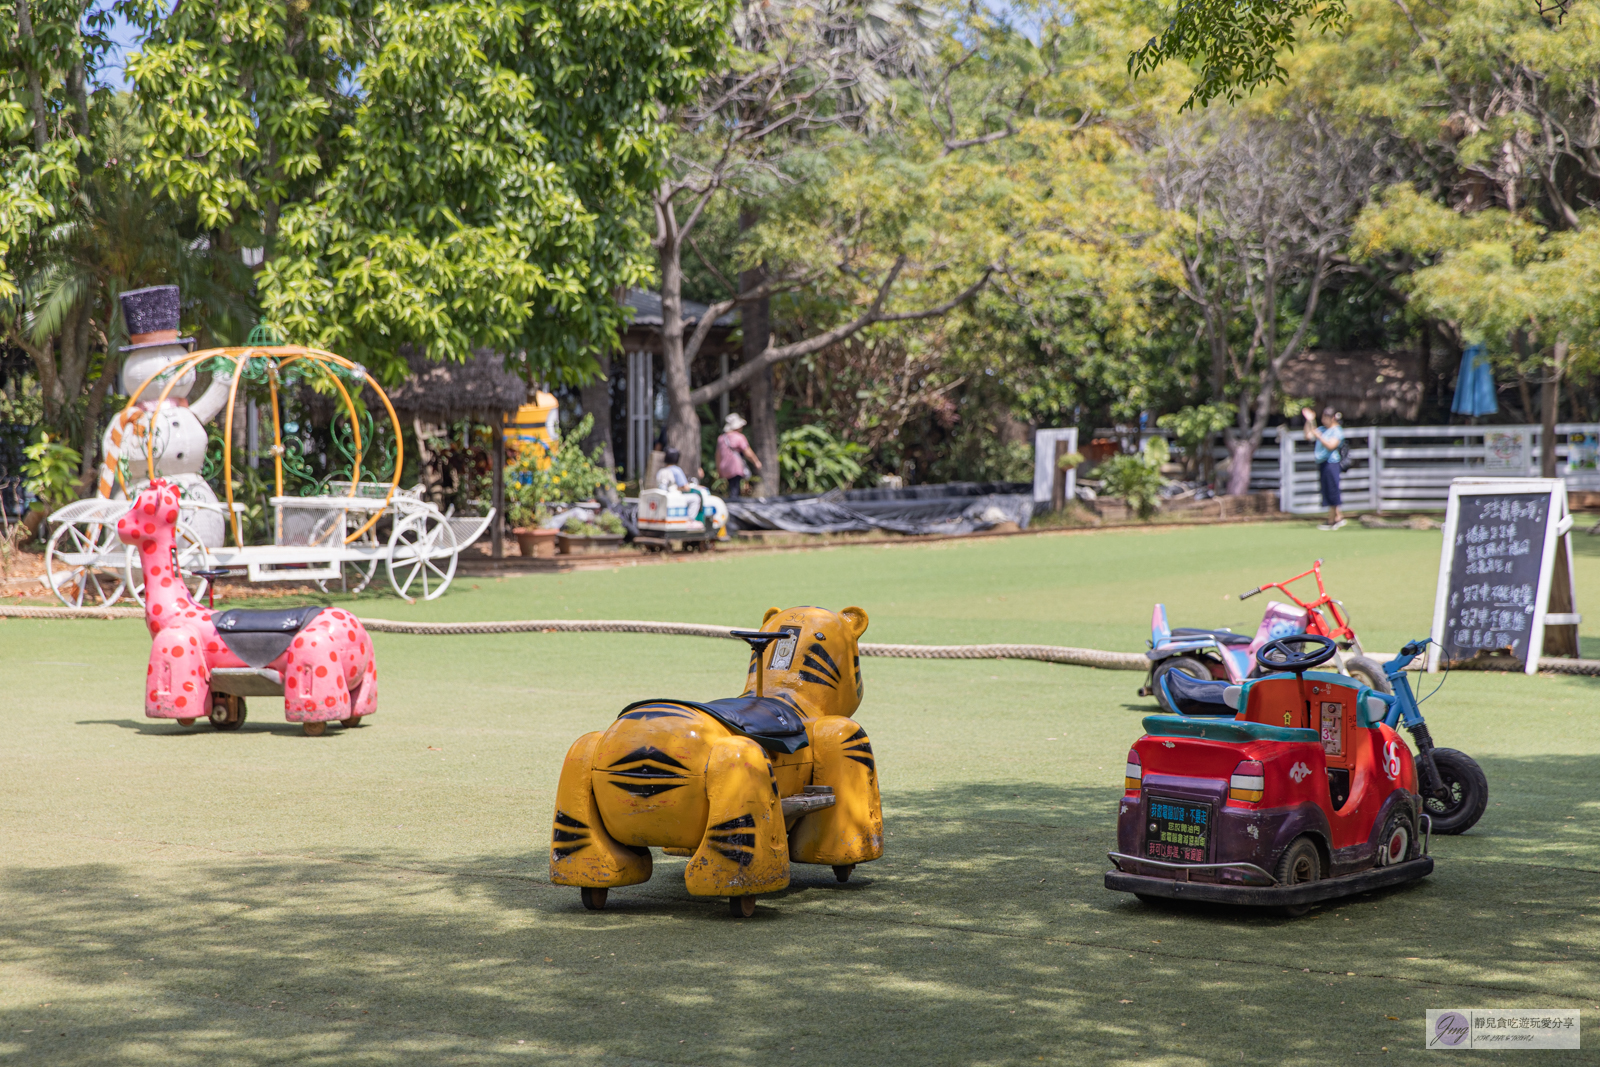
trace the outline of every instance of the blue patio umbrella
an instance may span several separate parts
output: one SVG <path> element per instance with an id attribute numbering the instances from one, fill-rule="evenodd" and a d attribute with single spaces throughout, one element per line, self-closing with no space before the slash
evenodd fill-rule
<path id="1" fill-rule="evenodd" d="M 1455 394 L 1451 408 L 1453 413 L 1471 416 L 1493 415 L 1498 411 L 1495 385 L 1488 355 L 1485 346 L 1481 344 L 1472 344 L 1465 349 L 1459 371 Z"/>

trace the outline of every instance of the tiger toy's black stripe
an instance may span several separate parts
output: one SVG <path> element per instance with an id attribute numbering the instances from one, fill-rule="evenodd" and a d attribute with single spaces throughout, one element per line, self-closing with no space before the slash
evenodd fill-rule
<path id="1" fill-rule="evenodd" d="M 801 680 L 822 686 L 831 689 L 836 688 L 835 682 L 804 669 L 803 669 L 798 673 Z"/>
<path id="2" fill-rule="evenodd" d="M 653 746 L 641 746 L 608 766 L 614 768 L 627 764 L 647 760 L 683 770 L 688 769 L 685 765 Z"/>
<path id="3" fill-rule="evenodd" d="M 610 784 L 638 798 L 649 798 L 665 792 L 684 787 L 683 782 L 649 784 L 612 781 Z"/>
<path id="4" fill-rule="evenodd" d="M 754 828 L 756 824 L 753 815 L 748 814 L 714 825 L 710 829 L 714 831 L 729 830 L 744 828 Z"/>
<path id="5" fill-rule="evenodd" d="M 869 756 L 859 756 L 851 753 L 847 753 L 846 758 L 853 760 L 865 766 L 870 770 L 875 770 L 875 760 Z"/>
<path id="6" fill-rule="evenodd" d="M 564 826 L 575 828 L 580 831 L 587 831 L 586 824 L 558 809 L 555 815 L 556 826 L 553 830 L 552 854 L 558 860 L 563 859 L 589 846 L 589 834 L 559 828 Z M 572 844 L 562 844 L 557 847 L 557 843 L 576 842 Z"/>
<path id="7" fill-rule="evenodd" d="M 836 680 L 840 677 L 840 670 L 822 644 L 813 643 L 808 646 L 805 659 L 806 665 L 813 666 L 820 670 L 824 670 Z M 820 663 L 815 661 L 820 659 Z"/>

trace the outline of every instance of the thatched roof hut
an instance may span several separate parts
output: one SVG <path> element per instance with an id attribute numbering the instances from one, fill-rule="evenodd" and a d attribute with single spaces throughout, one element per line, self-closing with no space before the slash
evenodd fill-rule
<path id="1" fill-rule="evenodd" d="M 506 368 L 503 355 L 487 348 L 474 349 L 472 359 L 462 363 L 432 360 L 419 350 L 408 344 L 400 349 L 412 371 L 404 381 L 388 394 L 397 412 L 431 421 L 444 422 L 465 418 L 500 426 L 505 412 L 513 412 L 527 402 L 528 387 L 521 377 Z"/>
<path id="2" fill-rule="evenodd" d="M 490 425 L 494 433 L 492 494 L 496 520 L 491 524 L 492 557 L 499 560 L 504 554 L 504 475 L 505 459 L 504 426 L 506 412 L 514 412 L 527 401 L 529 389 L 521 377 L 506 368 L 503 355 L 487 348 L 474 349 L 472 359 L 460 363 L 429 360 L 423 352 L 408 344 L 400 349 L 412 373 L 388 395 L 396 412 L 423 420 L 441 422 L 466 419 Z"/>

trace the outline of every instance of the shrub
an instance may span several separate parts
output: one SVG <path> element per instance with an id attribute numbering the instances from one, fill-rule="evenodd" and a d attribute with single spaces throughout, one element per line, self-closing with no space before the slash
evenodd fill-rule
<path id="1" fill-rule="evenodd" d="M 850 488 L 862 477 L 863 469 L 858 458 L 867 454 L 868 449 L 858 444 L 838 440 L 822 426 L 806 425 L 784 432 L 779 438 L 779 462 L 785 485 L 799 491 L 817 493 Z"/>
<path id="2" fill-rule="evenodd" d="M 1140 518 L 1147 519 L 1154 514 L 1160 498 L 1159 493 L 1166 480 L 1160 470 L 1169 457 L 1169 451 L 1164 441 L 1158 438 L 1150 440 L 1143 454 L 1120 454 L 1103 462 L 1096 471 L 1102 481 L 1105 494 L 1124 499 Z"/>

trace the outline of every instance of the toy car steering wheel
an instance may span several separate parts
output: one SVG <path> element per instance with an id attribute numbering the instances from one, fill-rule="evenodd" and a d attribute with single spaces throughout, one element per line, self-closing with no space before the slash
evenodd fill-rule
<path id="1" fill-rule="evenodd" d="M 1323 664 L 1333 657 L 1338 649 L 1333 639 L 1319 635 L 1297 634 L 1267 642 L 1257 650 L 1256 659 L 1263 669 L 1271 671 L 1283 671 L 1298 674 Z M 1313 645 L 1313 651 L 1297 651 L 1291 646 Z"/>

